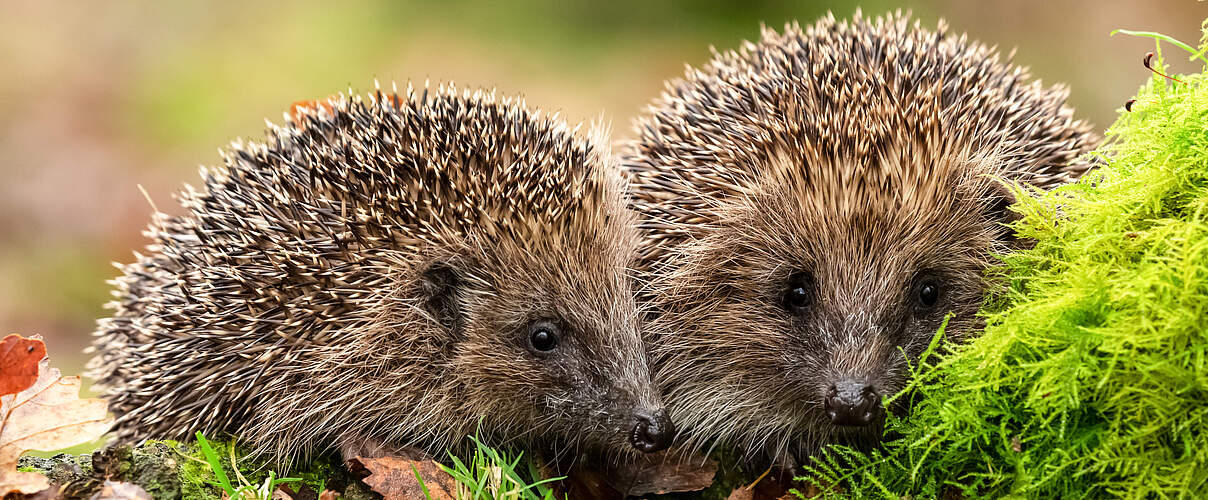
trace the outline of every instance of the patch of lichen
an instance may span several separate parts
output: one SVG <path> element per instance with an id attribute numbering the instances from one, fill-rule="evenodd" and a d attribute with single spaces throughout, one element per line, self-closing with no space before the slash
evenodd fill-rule
<path id="1" fill-rule="evenodd" d="M 170 441 L 149 441 L 138 447 L 115 447 L 91 454 L 91 466 L 107 478 L 138 484 L 154 498 L 179 498 L 181 491 L 178 479 L 181 466 L 181 458 L 175 449 L 180 445 Z"/>
<path id="2" fill-rule="evenodd" d="M 91 498 L 106 479 L 137 484 L 155 498 L 180 498 L 179 465 L 180 457 L 176 451 L 177 443 L 150 441 L 138 447 L 114 446 L 83 455 L 58 454 L 48 458 L 30 456 L 20 457 L 19 470 L 42 473 L 60 488 L 60 499 Z"/>
<path id="3" fill-rule="evenodd" d="M 1208 296 L 1208 74 L 1178 76 L 1186 85 L 1155 77 L 1140 89 L 1131 112 L 1122 111 L 1100 152 L 1106 164 L 1077 183 L 1049 193 L 1020 196 L 1018 234 L 1036 241 L 1034 248 L 1004 256 L 992 276 L 1004 286 L 982 309 L 988 323 L 984 335 L 927 364 L 917 375 L 910 396 L 917 398 L 909 419 L 893 421 L 889 427 L 904 436 L 867 455 L 840 448 L 830 449 L 828 460 L 810 469 L 812 480 L 844 485 L 841 495 L 855 497 L 960 497 L 1087 498 L 1114 496 L 1134 498 L 1200 498 L 1208 496 Z M 1208 21 L 1202 46 L 1208 50 Z"/>

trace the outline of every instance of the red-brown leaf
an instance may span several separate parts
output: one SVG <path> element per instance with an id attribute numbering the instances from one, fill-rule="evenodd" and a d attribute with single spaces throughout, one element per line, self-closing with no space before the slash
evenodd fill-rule
<path id="1" fill-rule="evenodd" d="M 10 334 L 0 341 L 0 396 L 4 396 L 18 393 L 32 386 L 38 377 L 38 367 L 42 359 L 46 357 L 46 349 L 43 341 L 37 338 L 26 338 L 16 334 Z"/>
<path id="2" fill-rule="evenodd" d="M 354 459 L 372 474 L 363 480 L 374 491 L 382 495 L 385 500 L 425 499 L 424 488 L 432 500 L 452 500 L 457 498 L 457 481 L 432 460 L 411 460 L 399 457 L 366 458 L 358 457 Z M 423 483 L 422 487 L 416 476 L 417 472 Z"/>

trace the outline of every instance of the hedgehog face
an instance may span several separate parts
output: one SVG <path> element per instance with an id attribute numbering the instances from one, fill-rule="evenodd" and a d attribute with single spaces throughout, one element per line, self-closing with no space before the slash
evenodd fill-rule
<path id="1" fill-rule="evenodd" d="M 909 375 L 906 361 L 914 362 L 934 336 L 946 314 L 953 313 L 948 333 L 961 335 L 970 327 L 984 287 L 980 273 L 986 262 L 970 249 L 991 248 L 992 225 L 978 210 L 977 198 L 963 200 L 956 194 L 916 206 L 894 205 L 891 192 L 867 193 L 865 203 L 849 210 L 807 205 L 787 192 L 776 192 L 756 200 L 727 222 L 729 241 L 740 243 L 735 265 L 752 272 L 734 276 L 736 285 L 758 293 L 731 295 L 741 309 L 756 309 L 756 301 L 769 304 L 753 328 L 762 328 L 783 347 L 776 357 L 768 360 L 796 403 L 785 402 L 807 423 L 803 427 L 843 442 L 877 437 L 884 414 L 880 398 L 899 392 Z"/>
<path id="2" fill-rule="evenodd" d="M 650 376 L 645 346 L 639 334 L 636 306 L 627 272 L 632 251 L 623 251 L 628 246 L 591 235 L 578 244 L 545 246 L 537 242 L 497 242 L 484 244 L 473 263 L 462 268 L 467 277 L 456 292 L 453 324 L 459 340 L 450 363 L 466 389 L 467 406 L 478 410 L 484 426 L 501 436 L 523 439 L 559 450 L 579 447 L 611 454 L 660 451 L 669 445 L 674 431 Z"/>
<path id="3" fill-rule="evenodd" d="M 971 177 L 920 181 L 934 184 L 920 200 L 903 193 L 922 192 L 915 182 L 881 184 L 877 189 L 801 183 L 777 179 L 748 197 L 716 210 L 717 222 L 709 234 L 680 248 L 675 268 L 658 287 L 661 312 L 654 328 L 662 333 L 656 361 L 677 421 L 704 434 L 693 439 L 721 438 L 753 451 L 765 450 L 778 457 L 793 451 L 809 452 L 822 443 L 866 444 L 878 440 L 886 411 L 880 400 L 903 389 L 909 375 L 908 362 L 916 361 L 948 314 L 952 314 L 946 334 L 959 337 L 975 327 L 984 284 L 981 273 L 988 261 L 983 253 L 1005 235 L 995 211 L 993 182 Z M 823 192 L 845 192 L 859 201 L 842 205 L 826 202 Z"/>

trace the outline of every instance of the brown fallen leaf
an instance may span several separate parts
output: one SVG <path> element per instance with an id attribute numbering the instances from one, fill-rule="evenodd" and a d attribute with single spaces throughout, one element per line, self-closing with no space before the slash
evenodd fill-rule
<path id="1" fill-rule="evenodd" d="M 319 495 L 319 500 L 336 500 L 339 496 L 338 492 L 331 490 L 323 490 Z"/>
<path id="2" fill-rule="evenodd" d="M 753 490 L 745 487 L 746 486 L 737 488 L 730 493 L 726 498 L 726 500 L 754 500 L 754 494 Z"/>
<path id="3" fill-rule="evenodd" d="M 372 474 L 362 480 L 374 491 L 382 495 L 385 500 L 405 500 L 425 498 L 424 488 L 432 500 L 453 500 L 458 498 L 458 483 L 453 477 L 440 468 L 438 463 L 432 460 L 411 460 L 399 457 L 372 458 L 358 457 L 353 459 Z M 416 476 L 417 472 L 423 483 L 422 487 Z"/>
<path id="4" fill-rule="evenodd" d="M 696 454 L 685 456 L 682 452 L 673 448 L 662 452 L 640 456 L 633 461 L 613 465 L 605 472 L 608 482 L 620 493 L 630 496 L 696 491 L 706 488 L 712 484 L 718 468 L 716 460 Z"/>
<path id="5" fill-rule="evenodd" d="M 97 491 L 89 500 L 153 500 L 151 496 L 142 488 L 136 484 L 124 482 L 118 482 L 106 480 L 99 491 Z"/>
<path id="6" fill-rule="evenodd" d="M 106 402 L 101 399 L 79 399 L 81 382 L 79 376 L 63 377 L 58 369 L 49 368 L 48 359 L 44 358 L 39 363 L 39 375 L 31 386 L 15 394 L 0 396 L 0 496 L 15 492 L 30 494 L 46 489 L 49 485 L 47 478 L 37 473 L 17 471 L 17 460 L 22 453 L 29 450 L 52 451 L 87 442 L 100 437 L 111 425 Z"/>
<path id="7" fill-rule="evenodd" d="M 52 482 L 50 487 L 33 494 L 23 495 L 15 494 L 3 497 L 7 500 L 58 500 L 67 497 L 63 494 L 67 493 L 56 483 Z"/>
<path id="8" fill-rule="evenodd" d="M 28 388 L 37 380 L 39 364 L 46 355 L 46 349 L 43 341 L 38 338 L 26 338 L 16 334 L 10 334 L 0 341 L 0 396 L 15 394 Z"/>

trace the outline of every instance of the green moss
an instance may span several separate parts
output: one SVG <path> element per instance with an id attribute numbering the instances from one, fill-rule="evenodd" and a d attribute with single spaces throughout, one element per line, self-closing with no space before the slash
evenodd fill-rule
<path id="1" fill-rule="evenodd" d="M 1208 279 L 1208 74 L 1179 76 L 1186 86 L 1155 77 L 1140 89 L 1131 112 L 1121 112 L 1100 152 L 1107 164 L 1075 184 L 1049 193 L 1022 196 L 1017 208 L 1024 216 L 1016 231 L 1037 242 L 1034 248 L 1004 256 L 992 274 L 1005 288 L 982 309 L 988 323 L 985 334 L 924 367 L 908 395 L 916 399 L 909 419 L 891 422 L 890 430 L 903 436 L 870 455 L 835 447 L 821 464 L 809 469 L 814 482 L 843 485 L 842 495 L 856 497 L 936 497 L 957 492 L 966 497 L 1078 498 L 1125 497 L 1197 498 L 1208 494 Z M 1208 49 L 1208 21 L 1203 44 Z"/>
<path id="2" fill-rule="evenodd" d="M 274 469 L 271 457 L 255 455 L 228 437 L 221 439 L 208 439 L 229 481 L 236 487 L 243 484 L 262 485 Z M 179 455 L 183 457 L 179 480 L 184 500 L 196 500 L 220 498 L 222 493 L 212 467 L 204 459 L 203 454 L 195 442 L 178 447 Z M 300 478 L 301 482 L 290 485 L 295 491 L 303 484 L 317 493 L 327 489 L 344 490 L 357 484 L 338 457 L 324 455 L 315 458 L 308 462 L 294 466 L 288 473 L 289 477 Z M 234 452 L 234 462 L 238 470 L 232 467 L 232 447 Z M 343 491 L 346 497 L 351 496 L 348 491 Z"/>
<path id="3" fill-rule="evenodd" d="M 202 453 L 195 442 L 179 447 L 177 451 L 183 458 L 180 471 L 180 481 L 183 500 L 217 499 L 221 497 L 223 491 L 217 486 L 218 478 L 210 464 L 205 461 Z M 267 476 L 267 468 L 263 466 L 263 462 L 247 457 L 247 452 L 241 451 L 232 439 L 209 440 L 210 445 L 216 453 L 222 468 L 228 479 L 233 483 L 238 483 L 238 477 L 230 457 L 235 456 L 234 464 L 239 465 L 239 471 L 250 483 L 257 484 Z"/>
<path id="4" fill-rule="evenodd" d="M 302 483 L 315 492 L 321 492 L 327 487 L 332 485 L 336 478 L 342 478 L 348 474 L 341 462 L 333 457 L 320 457 L 298 471 L 290 474 L 294 477 L 302 478 Z"/>

